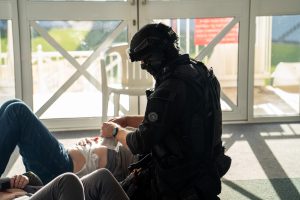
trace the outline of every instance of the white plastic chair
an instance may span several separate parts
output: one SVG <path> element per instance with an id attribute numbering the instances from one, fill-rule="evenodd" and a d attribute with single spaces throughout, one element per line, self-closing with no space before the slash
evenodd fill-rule
<path id="1" fill-rule="evenodd" d="M 145 90 L 149 88 L 153 87 L 153 79 L 151 75 L 146 71 L 141 69 L 140 64 L 135 62 L 133 63 L 129 61 L 126 52 L 128 48 L 128 44 L 119 44 L 114 46 L 113 46 L 106 51 L 105 56 L 101 60 L 101 66 L 102 88 L 102 115 L 103 121 L 107 120 L 107 115 L 109 98 L 112 93 L 114 96 L 114 116 L 118 116 L 120 107 L 120 95 L 122 94 L 132 96 L 141 96 L 145 95 Z"/>

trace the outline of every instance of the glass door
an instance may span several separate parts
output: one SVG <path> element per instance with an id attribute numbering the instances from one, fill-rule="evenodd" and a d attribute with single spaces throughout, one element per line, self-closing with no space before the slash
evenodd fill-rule
<path id="1" fill-rule="evenodd" d="M 119 43 L 126 43 L 131 34 L 136 31 L 136 8 L 135 1 L 49 1 L 33 0 L 31 1 L 19 1 L 21 37 L 23 67 L 23 76 L 27 78 L 23 80 L 24 100 L 30 105 L 37 116 L 44 121 L 47 126 L 51 129 L 81 129 L 86 127 L 91 128 L 99 128 L 101 122 L 102 98 L 101 87 L 100 58 L 111 45 Z"/>
<path id="2" fill-rule="evenodd" d="M 250 47 L 253 60 L 254 70 L 254 80 L 261 80 L 250 83 L 251 99 L 253 102 L 252 116 L 254 121 L 269 120 L 267 121 L 299 120 L 300 110 L 300 103 L 299 99 L 300 95 L 300 40 L 300 5 L 299 1 L 289 0 L 283 2 L 279 0 L 272 1 L 272 6 L 266 6 L 271 3 L 266 0 L 261 1 L 253 0 L 251 16 L 251 20 L 255 21 L 255 25 L 253 25 L 252 34 L 256 36 Z"/>
<path id="3" fill-rule="evenodd" d="M 14 98 L 21 98 L 20 77 L 19 46 L 19 36 L 17 35 L 18 31 L 18 27 L 17 2 L 15 1 L 10 1 L 0 1 L 0 105 L 7 100 Z"/>
<path id="4" fill-rule="evenodd" d="M 140 26 L 153 21 L 165 23 L 173 27 L 179 36 L 179 42 L 182 52 L 189 53 L 191 57 L 196 58 L 204 62 L 209 67 L 213 67 L 215 73 L 220 81 L 222 89 L 221 96 L 221 100 L 224 120 L 247 120 L 247 68 L 248 44 L 249 0 L 235 0 L 225 1 L 219 0 L 207 1 L 185 0 L 170 0 L 166 1 L 150 0 L 142 0 L 140 3 Z"/>
<path id="5" fill-rule="evenodd" d="M 180 46 L 183 53 L 188 53 L 213 68 L 221 83 L 222 88 L 221 99 L 224 121 L 273 121 L 298 120 L 300 111 L 299 94 L 299 3 L 295 0 L 209 0 L 54 0 L 0 0 L 0 104 L 8 99 L 16 97 L 24 100 L 51 130 L 84 129 L 88 128 L 92 129 L 99 128 L 102 118 L 102 83 L 100 71 L 100 59 L 110 46 L 122 43 L 129 43 L 132 36 L 141 26 L 154 21 L 168 24 L 176 31 L 180 38 Z M 121 95 L 120 114 L 143 114 L 146 100 Z M 113 115 L 114 103 L 111 97 L 108 108 L 108 117 Z M 112 68 L 110 72 L 112 80 L 118 80 L 119 75 Z"/>

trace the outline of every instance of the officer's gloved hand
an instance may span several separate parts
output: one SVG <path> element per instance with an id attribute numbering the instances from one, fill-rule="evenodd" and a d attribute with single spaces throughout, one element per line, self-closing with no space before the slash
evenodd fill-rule
<path id="1" fill-rule="evenodd" d="M 43 186 L 43 183 L 39 177 L 34 173 L 30 171 L 27 172 L 23 174 L 23 175 L 27 177 L 28 177 L 29 181 L 28 185 L 37 186 Z"/>

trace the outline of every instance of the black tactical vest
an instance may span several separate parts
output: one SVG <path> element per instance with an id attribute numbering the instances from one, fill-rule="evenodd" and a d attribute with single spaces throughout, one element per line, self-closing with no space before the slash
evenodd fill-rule
<path id="1" fill-rule="evenodd" d="M 220 85 L 211 68 L 209 71 L 206 66 L 201 62 L 193 60 L 189 60 L 189 63 L 185 63 L 181 65 L 176 66 L 175 70 L 167 76 L 166 76 L 164 81 L 167 79 L 178 79 L 184 81 L 187 85 L 187 92 L 190 102 L 185 102 L 187 111 L 182 122 L 185 131 L 182 132 L 181 139 L 182 144 L 175 148 L 181 148 L 185 155 L 191 156 L 197 160 L 206 161 L 210 159 L 214 156 L 213 154 L 219 153 L 220 150 L 222 130 L 222 113 L 220 105 Z"/>
<path id="2" fill-rule="evenodd" d="M 204 64 L 198 61 L 190 60 L 190 62 L 182 65 L 178 65 L 172 73 L 165 77 L 164 81 L 169 78 L 178 79 L 184 81 L 188 86 L 188 92 L 191 97 L 191 102 L 188 102 L 186 116 L 182 122 L 185 130 L 182 134 L 178 145 L 174 146 L 174 152 L 169 152 L 170 155 L 178 152 L 182 152 L 186 159 L 174 167 L 165 169 L 159 167 L 160 163 L 156 164 L 156 182 L 161 193 L 170 194 L 174 194 L 174 191 L 181 191 L 179 195 L 183 195 L 181 199 L 184 199 L 185 192 L 197 196 L 199 192 L 206 190 L 207 194 L 217 195 L 221 190 L 220 175 L 216 163 L 216 159 L 220 154 L 224 155 L 221 138 L 222 132 L 222 113 L 220 105 L 220 85 L 212 70 L 208 70 Z M 155 161 L 163 163 L 165 158 L 157 158 Z M 191 76 L 191 73 L 196 73 L 196 75 Z M 207 180 L 211 184 L 205 183 Z M 170 139 L 169 145 L 172 146 Z"/>
<path id="3" fill-rule="evenodd" d="M 156 89 L 154 93 L 147 91 L 148 101 L 161 91 L 167 92 L 160 95 L 159 99 L 168 96 L 168 89 L 173 92 L 175 88 L 164 88 L 167 90 L 159 90 L 164 87 L 170 87 L 168 80 L 172 81 L 172 87 L 179 86 L 173 82 L 179 82 L 181 86 L 185 85 L 187 97 L 184 102 L 184 111 L 183 116 L 178 118 L 178 124 L 172 124 L 172 129 L 170 137 L 164 137 L 161 142 L 152 147 L 151 152 L 152 156 L 149 163 L 140 167 L 148 169 L 150 180 L 141 190 L 142 200 L 146 196 L 153 200 L 154 199 L 158 200 L 167 198 L 170 199 L 188 199 L 192 200 L 197 199 L 212 199 L 221 192 L 221 185 L 220 178 L 226 173 L 230 166 L 231 159 L 224 155 L 224 150 L 221 139 L 222 129 L 222 114 L 220 104 L 220 85 L 212 70 L 208 70 L 203 63 L 190 59 L 187 55 L 179 56 L 178 62 L 172 60 L 172 65 L 169 69 L 165 69 L 161 75 L 159 80 L 156 80 Z M 159 115 L 170 112 L 160 111 L 156 109 Z M 164 120 L 156 126 L 158 128 L 164 125 Z M 147 108 L 152 112 L 155 106 Z M 142 128 L 146 130 L 148 128 L 144 126 Z M 176 104 L 180 104 L 181 102 L 176 102 Z M 149 117 L 146 119 L 151 121 Z"/>

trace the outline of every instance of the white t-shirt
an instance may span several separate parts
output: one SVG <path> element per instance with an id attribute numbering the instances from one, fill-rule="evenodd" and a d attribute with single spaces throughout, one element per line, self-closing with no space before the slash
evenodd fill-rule
<path id="1" fill-rule="evenodd" d="M 31 198 L 28 196 L 24 196 L 16 198 L 13 200 L 29 200 Z"/>

